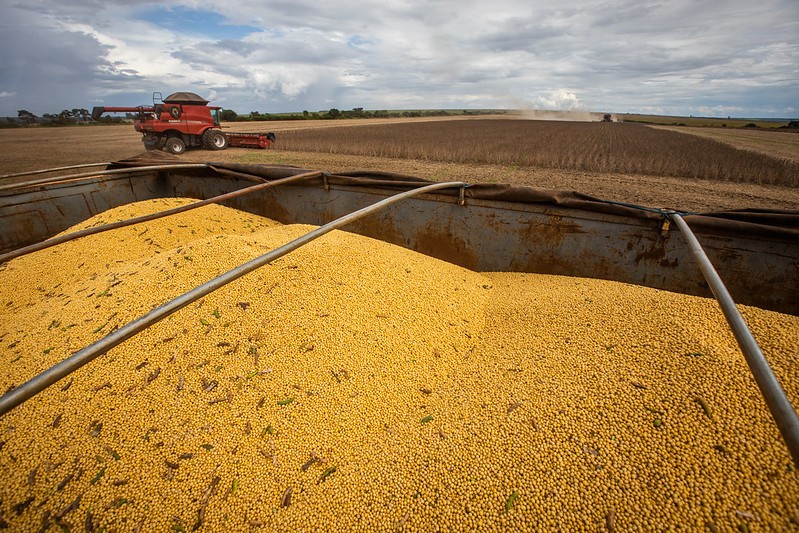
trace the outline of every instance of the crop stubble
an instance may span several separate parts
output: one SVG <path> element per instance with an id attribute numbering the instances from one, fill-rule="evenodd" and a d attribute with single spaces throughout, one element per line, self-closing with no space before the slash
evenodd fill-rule
<path id="1" fill-rule="evenodd" d="M 799 163 L 736 148 L 713 139 L 690 137 L 674 131 L 657 129 L 635 124 L 506 120 L 475 120 L 467 122 L 446 122 L 363 127 L 356 129 L 295 130 L 284 132 L 282 142 L 286 149 L 411 159 L 536 167 L 609 173 L 630 173 L 725 181 L 753 182 L 789 186 L 799 185 Z"/>
<path id="2" fill-rule="evenodd" d="M 462 179 L 471 183 L 488 182 L 574 190 L 611 200 L 698 211 L 740 208 L 799 209 L 799 189 L 795 186 L 762 184 L 749 180 L 756 172 L 744 175 L 745 181 L 720 181 L 716 179 L 680 177 L 667 169 L 671 159 L 686 159 L 687 153 L 679 150 L 698 142 L 695 137 L 675 132 L 663 132 L 643 125 L 556 122 L 496 119 L 432 120 L 403 119 L 394 121 L 350 120 L 337 121 L 236 123 L 223 125 L 233 131 L 276 131 L 278 140 L 270 151 L 235 148 L 219 152 L 192 150 L 179 157 L 186 161 L 238 162 L 292 165 L 335 172 L 350 170 L 377 170 L 408 174 L 434 180 Z M 144 152 L 139 136 L 130 125 L 114 126 L 0 130 L 0 174 L 91 162 L 119 160 Z M 526 166 L 520 162 L 476 162 L 474 147 L 483 152 L 505 145 L 537 142 L 544 156 L 556 160 L 557 165 Z M 642 162 L 628 162 L 626 171 L 610 171 L 621 154 L 632 153 L 621 131 L 644 135 L 666 133 L 675 142 L 659 143 L 638 153 L 661 167 L 635 170 Z M 615 132 L 616 140 L 607 141 L 614 152 L 608 150 L 580 159 L 565 149 L 578 150 L 583 146 L 555 133 L 580 130 Z M 375 131 L 388 142 L 424 150 L 445 160 L 410 153 L 404 154 L 364 155 L 347 148 Z M 774 148 L 774 139 L 785 145 L 784 134 L 768 131 L 747 131 L 757 142 L 750 145 L 750 151 L 732 150 L 735 155 L 754 156 L 754 161 L 765 161 L 752 150 Z M 721 143 L 712 143 L 717 152 L 703 150 L 698 157 L 707 160 L 711 155 L 727 153 L 731 148 Z M 299 136 L 326 138 L 324 146 L 300 146 Z M 440 140 L 454 145 L 453 139 L 462 139 L 455 148 L 461 155 L 460 160 L 447 155 Z M 509 137 L 505 132 L 521 129 L 541 133 Z M 441 132 L 436 139 L 423 133 L 432 129 Z M 404 140 L 395 136 L 399 128 L 406 131 Z M 524 150 L 508 151 L 514 158 Z M 799 172 L 794 169 L 791 179 L 796 180 Z M 692 132 L 703 128 L 682 128 Z M 786 146 L 793 146 L 789 137 Z M 799 148 L 799 134 L 795 144 Z"/>

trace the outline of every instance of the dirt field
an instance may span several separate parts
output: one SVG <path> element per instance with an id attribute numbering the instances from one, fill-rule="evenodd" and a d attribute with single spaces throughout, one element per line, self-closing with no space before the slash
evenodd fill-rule
<path id="1" fill-rule="evenodd" d="M 291 165 L 334 172 L 348 170 L 379 170 L 413 175 L 433 180 L 460 179 L 472 183 L 482 182 L 519 184 L 545 188 L 574 190 L 606 199 L 643 205 L 697 211 L 748 208 L 799 209 L 799 189 L 794 188 L 665 177 L 517 167 L 504 165 L 476 165 L 332 154 L 234 148 L 219 152 L 192 150 L 179 157 L 187 161 L 223 161 Z M 53 128 L 33 128 L 0 130 L 0 174 L 4 174 L 69 165 L 118 160 L 138 155 L 144 151 L 140 138 L 131 125 Z M 229 131 L 275 131 L 279 137 L 281 131 L 300 128 L 353 126 L 379 123 L 373 120 L 298 122 L 232 123 Z M 782 135 L 799 136 L 772 132 L 745 131 L 756 138 L 746 147 L 774 155 L 771 139 L 777 144 Z M 406 122 L 413 119 L 387 119 L 381 122 Z M 734 144 L 740 140 L 733 138 L 726 141 Z M 452 119 L 444 117 L 421 120 Z M 692 127 L 691 133 L 703 131 Z"/>

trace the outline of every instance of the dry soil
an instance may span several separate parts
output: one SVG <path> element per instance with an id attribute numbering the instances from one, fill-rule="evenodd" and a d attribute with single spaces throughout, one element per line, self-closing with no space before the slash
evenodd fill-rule
<path id="1" fill-rule="evenodd" d="M 298 128 L 366 125 L 379 122 L 374 120 L 338 120 L 309 122 L 287 121 L 230 124 L 229 131 L 274 131 L 279 139 L 274 148 L 266 150 L 235 148 L 222 151 L 191 150 L 179 157 L 194 162 L 235 162 L 291 165 L 333 172 L 349 170 L 376 170 L 406 174 L 434 180 L 458 179 L 473 183 L 485 182 L 518 184 L 545 188 L 574 190 L 605 199 L 642 205 L 696 211 L 709 211 L 746 208 L 799 209 L 799 189 L 755 184 L 694 180 L 664 176 L 653 176 L 516 167 L 500 165 L 472 165 L 413 160 L 286 151 L 280 149 L 280 132 Z M 131 125 L 52 128 L 27 128 L 0 130 L 0 175 L 61 166 L 119 160 L 134 156 L 144 152 L 140 138 Z M 780 157 L 799 152 L 799 135 L 757 131 L 729 132 L 706 131 L 702 128 L 681 128 L 694 134 L 708 135 L 741 148 L 759 151 Z M 378 121 L 386 123 L 419 119 L 387 119 Z M 0 178 L 6 182 L 16 178 Z"/>

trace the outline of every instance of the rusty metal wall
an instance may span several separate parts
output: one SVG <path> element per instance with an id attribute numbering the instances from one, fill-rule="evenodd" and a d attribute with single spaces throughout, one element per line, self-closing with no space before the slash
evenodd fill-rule
<path id="1" fill-rule="evenodd" d="M 413 199 L 352 225 L 350 231 L 396 244 L 478 271 L 519 271 L 607 279 L 700 296 L 712 296 L 682 234 L 674 227 L 664 230 L 660 222 L 586 211 L 537 205 L 469 200 L 463 208 L 449 195 L 426 199 Z M 799 243 L 764 239 L 734 239 L 696 232 L 702 244 L 736 302 L 799 315 Z M 286 222 L 321 224 L 378 200 L 386 193 L 354 188 L 324 190 L 320 188 L 293 186 L 268 191 L 257 200 L 243 198 L 235 206 Z"/>
<path id="2" fill-rule="evenodd" d="M 397 244 L 478 271 L 521 271 L 609 279 L 688 294 L 710 296 L 709 291 L 680 231 L 663 229 L 658 221 L 542 205 L 470 200 L 462 207 L 454 197 L 441 195 L 408 200 L 350 226 L 349 231 Z M 66 184 L 0 195 L 0 253 L 43 240 L 92 215 L 118 205 L 156 197 L 181 196 L 203 199 L 251 184 L 234 178 L 192 174 L 159 173 L 80 180 Z M 696 233 L 736 302 L 794 314 L 799 314 L 799 243 L 775 239 L 749 239 Z M 320 186 L 295 186 L 270 189 L 234 200 L 228 205 L 288 223 L 323 224 L 385 197 L 389 191 L 359 187 L 334 186 L 327 190 Z"/>

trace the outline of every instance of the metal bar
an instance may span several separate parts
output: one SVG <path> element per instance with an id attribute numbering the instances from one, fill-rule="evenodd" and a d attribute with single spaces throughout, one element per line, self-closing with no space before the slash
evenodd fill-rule
<path id="1" fill-rule="evenodd" d="M 159 170 L 204 169 L 208 167 L 208 163 L 193 163 L 191 164 L 179 164 L 157 165 L 134 167 L 73 174 L 65 176 L 46 178 L 24 182 L 0 186 L 0 191 L 4 191 L 33 186 L 56 183 L 63 181 L 88 177 L 145 172 Z"/>
<path id="2" fill-rule="evenodd" d="M 112 164 L 109 162 L 101 162 L 97 163 L 92 163 L 58 167 L 53 168 L 30 171 L 1 175 L 0 174 L 0 179 L 25 176 L 59 171 L 100 166 L 106 166 Z"/>
<path id="3" fill-rule="evenodd" d="M 728 322 L 765 401 L 793 458 L 795 464 L 799 467 L 799 418 L 743 318 L 718 274 L 693 233 L 680 214 L 671 212 L 669 215 L 679 227 L 685 236 L 702 272 L 722 310 Z"/>
<path id="4" fill-rule="evenodd" d="M 313 240 L 329 232 L 381 209 L 391 204 L 410 197 L 440 189 L 466 185 L 461 182 L 447 182 L 432 184 L 394 195 L 334 220 L 280 247 L 239 266 L 165 303 L 81 350 L 0 397 L 0 417 L 56 382 L 148 327 L 219 288 L 291 252 Z"/>
<path id="5" fill-rule="evenodd" d="M 0 255 L 0 264 L 21 256 L 79 238 L 102 232 L 149 221 L 198 208 L 209 204 L 216 203 L 259 191 L 268 188 L 323 175 L 321 171 L 313 171 L 281 179 L 262 183 L 186 205 L 147 215 L 94 227 L 55 237 L 5 253 Z"/>

